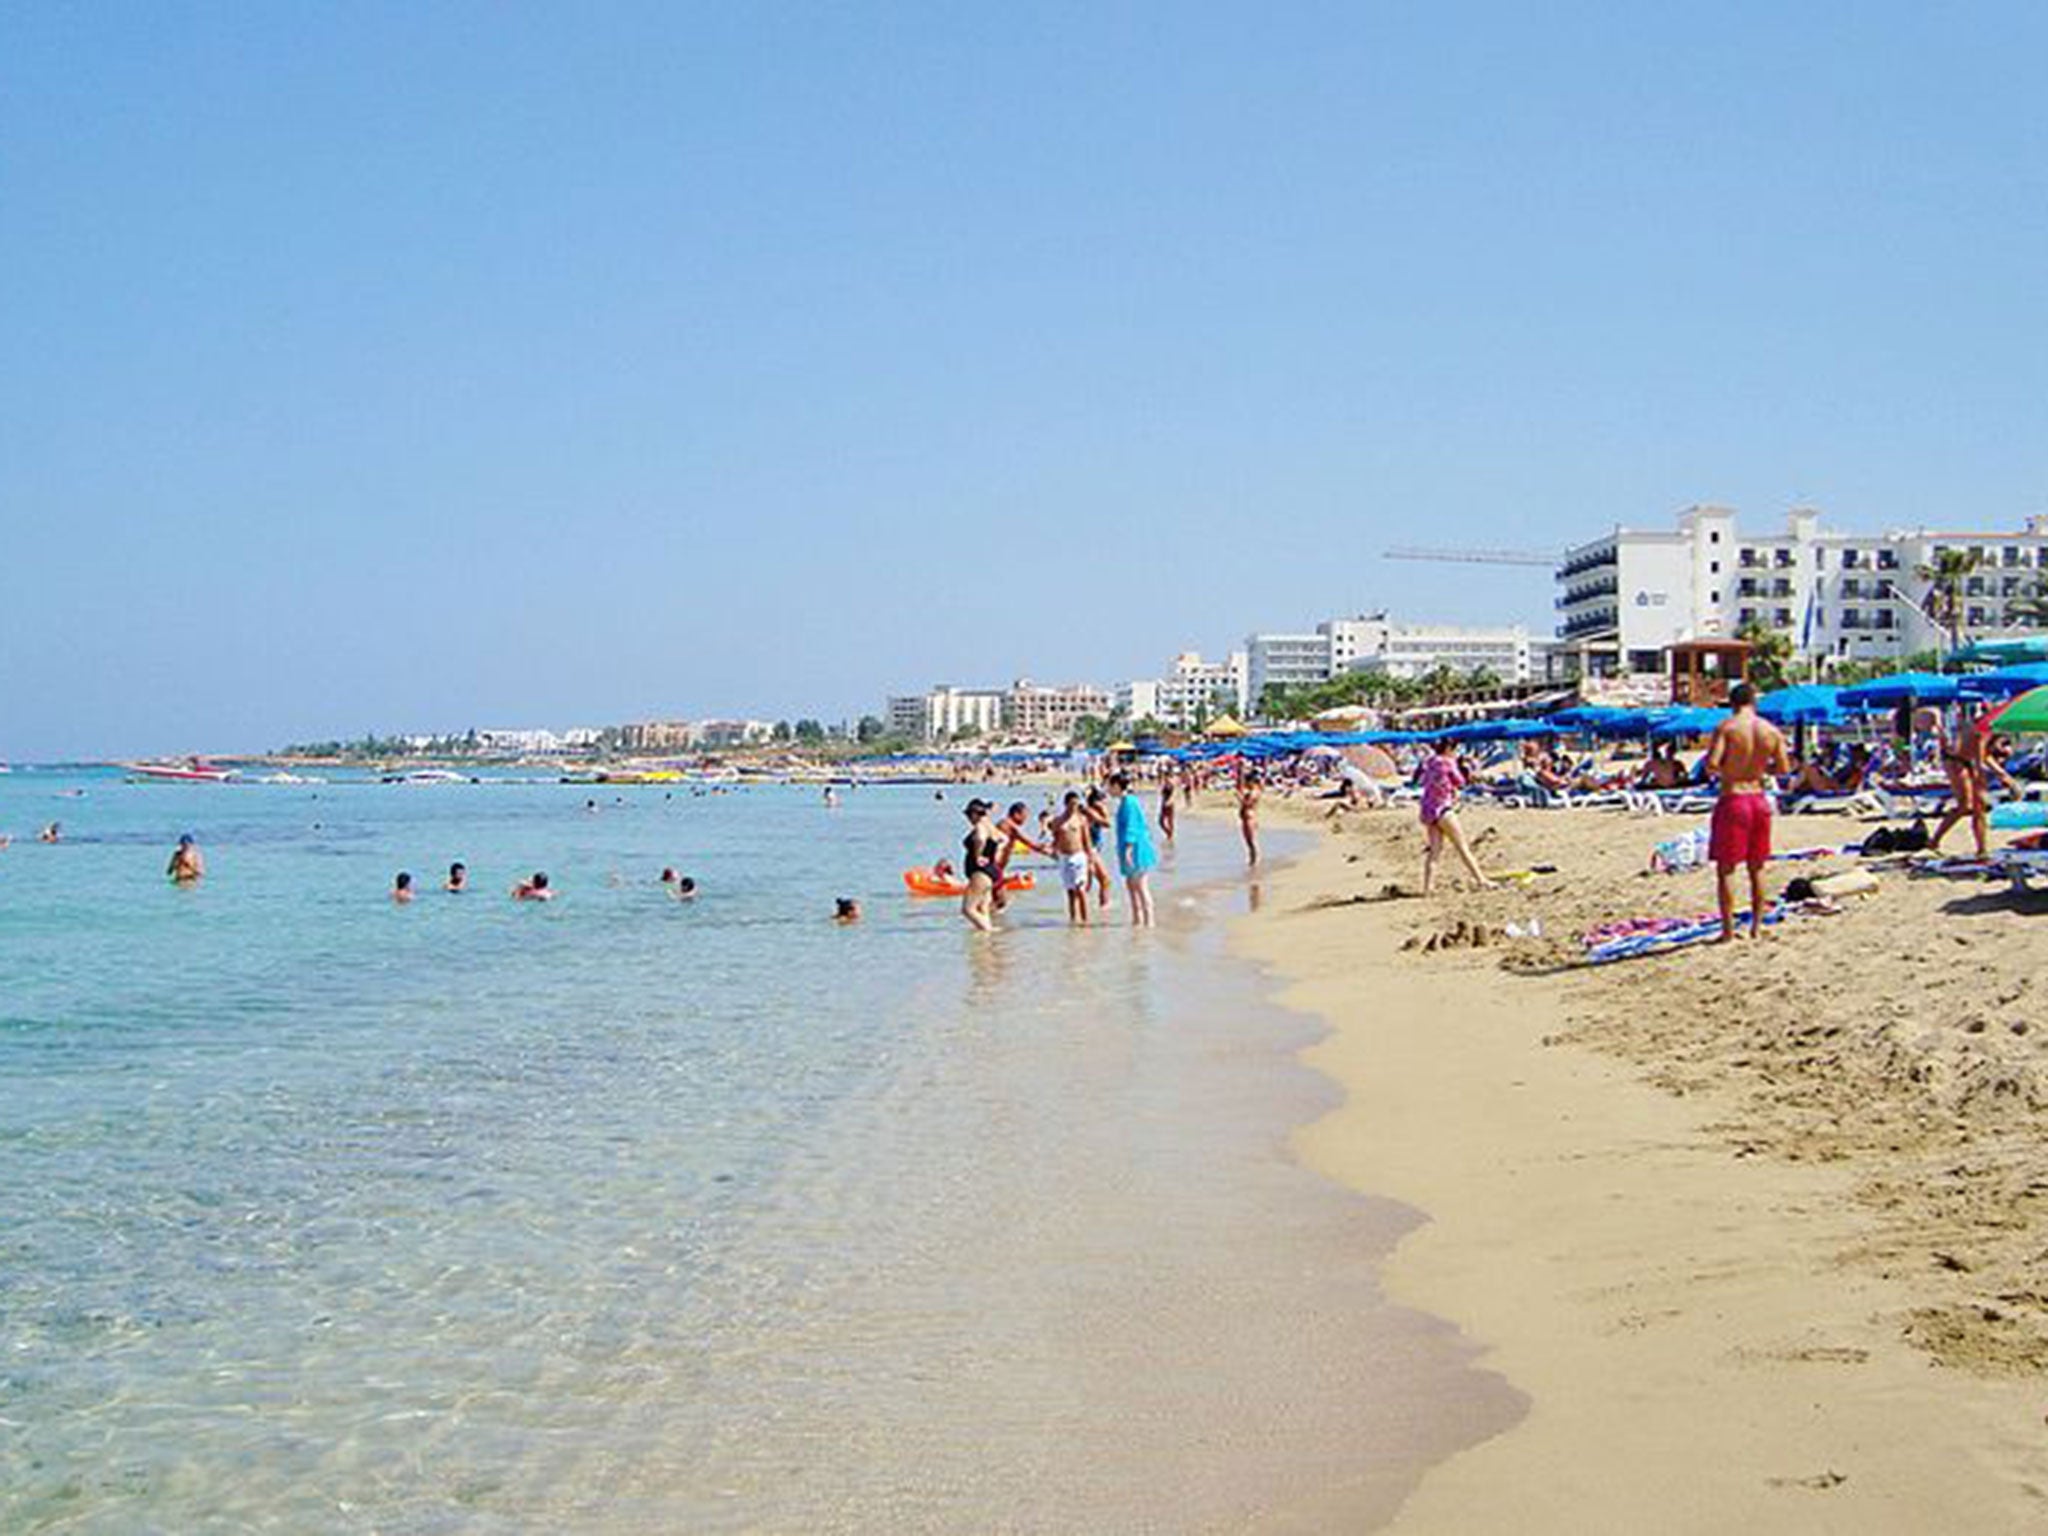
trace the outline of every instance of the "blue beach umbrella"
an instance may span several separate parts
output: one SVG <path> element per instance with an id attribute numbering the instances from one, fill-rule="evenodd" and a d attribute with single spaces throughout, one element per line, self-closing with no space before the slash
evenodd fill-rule
<path id="1" fill-rule="evenodd" d="M 1672 740 L 1712 733 L 1730 715 L 1730 711 L 1724 708 L 1702 707 L 1685 707 L 1658 712 L 1662 717 L 1650 727 L 1649 736 L 1656 740 Z"/>
<path id="2" fill-rule="evenodd" d="M 1999 698 L 2015 697 L 2037 687 L 2048 685 L 2048 662 L 2031 662 L 2002 666 L 1988 672 L 1964 676 L 1958 680 L 1963 693 L 1968 696 Z"/>
<path id="3" fill-rule="evenodd" d="M 1762 717 L 1778 725 L 1822 725 L 1840 723 L 1845 713 L 1840 702 L 1841 690 L 1827 685 L 1810 684 L 1785 687 L 1766 694 L 1758 700 L 1757 710 Z"/>
<path id="4" fill-rule="evenodd" d="M 1902 703 L 1944 704 L 1952 702 L 1960 696 L 1959 678 L 1921 672 L 1901 672 L 1843 690 L 1838 701 L 1843 709 L 1865 711 L 1890 709 Z"/>
<path id="5" fill-rule="evenodd" d="M 2036 635 L 1977 641 L 1952 653 L 1950 660 L 1962 663 L 1988 662 L 2001 666 L 2033 662 L 2048 662 L 2048 636 Z"/>

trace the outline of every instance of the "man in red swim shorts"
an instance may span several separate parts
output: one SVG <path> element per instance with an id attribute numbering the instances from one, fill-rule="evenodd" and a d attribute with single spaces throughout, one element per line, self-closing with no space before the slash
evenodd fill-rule
<path id="1" fill-rule="evenodd" d="M 1720 785 L 1711 823 L 1709 855 L 1716 868 L 1723 941 L 1734 938 L 1733 877 L 1736 867 L 1746 867 L 1749 872 L 1751 937 L 1759 934 L 1764 908 L 1762 871 L 1771 854 L 1771 808 L 1769 776 L 1790 771 L 1789 757 L 1783 734 L 1755 713 L 1755 689 L 1747 683 L 1737 683 L 1730 691 L 1731 717 L 1716 728 L 1706 765 Z"/>

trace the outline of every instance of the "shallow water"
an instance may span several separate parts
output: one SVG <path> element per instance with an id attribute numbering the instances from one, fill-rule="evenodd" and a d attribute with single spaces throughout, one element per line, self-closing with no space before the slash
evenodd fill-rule
<path id="1" fill-rule="evenodd" d="M 176 786 L 16 771 L 0 783 L 0 999 L 0 1525 L 11 1530 L 1173 1530 L 1238 1527 L 1292 1508 L 1384 1514 L 1425 1463 L 1503 1423 L 1515 1404 L 1446 1328 L 1383 1302 L 1372 1271 L 1411 1218 L 1397 1206 L 1349 1197 L 1286 1160 L 1285 1132 L 1329 1103 L 1329 1088 L 1289 1059 L 1309 1035 L 1222 952 L 1213 916 L 1247 899 L 1226 837 L 1192 826 L 1161 877 L 1162 930 L 1066 932 L 1049 877 L 992 942 L 969 937 L 950 903 L 910 902 L 896 871 L 957 844 L 959 792 L 854 790 L 836 812 L 801 788 L 724 794 L 553 786 Z M 161 879 L 170 842 L 189 828 L 207 850 L 207 883 L 181 892 Z M 546 908 L 508 901 L 511 880 L 542 866 L 563 894 Z M 667 863 L 699 878 L 699 902 L 668 901 L 653 877 Z M 826 920 L 834 895 L 862 896 L 868 920 L 848 930 Z M 400 866 L 429 888 L 407 909 L 382 896 Z M 434 889 L 450 858 L 470 864 L 474 889 L 458 897 Z M 68 833 L 57 848 L 20 841 L 54 817 Z"/>

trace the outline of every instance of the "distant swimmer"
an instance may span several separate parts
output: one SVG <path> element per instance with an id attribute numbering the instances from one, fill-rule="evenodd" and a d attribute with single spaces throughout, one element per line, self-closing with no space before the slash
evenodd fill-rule
<path id="1" fill-rule="evenodd" d="M 187 833 L 181 835 L 167 867 L 167 877 L 178 885 L 192 885 L 203 879 L 205 872 L 204 861 L 193 834 Z"/>
<path id="2" fill-rule="evenodd" d="M 526 880 L 516 885 L 511 892 L 514 900 L 529 901 L 547 901 L 553 899 L 554 893 L 549 884 L 549 879 L 545 872 L 535 872 Z"/>
<path id="3" fill-rule="evenodd" d="M 679 876 L 673 886 L 673 898 L 680 901 L 694 900 L 698 893 L 697 883 L 692 877 Z"/>
<path id="4" fill-rule="evenodd" d="M 61 840 L 61 823 L 53 820 L 43 828 L 38 835 L 38 841 L 47 844 L 55 844 Z"/>
<path id="5" fill-rule="evenodd" d="M 409 872 L 401 871 L 396 874 L 390 895 L 394 904 L 409 904 L 414 898 L 413 876 Z"/>
<path id="6" fill-rule="evenodd" d="M 835 900 L 834 921 L 841 925 L 848 925 L 859 922 L 862 914 L 859 903 L 855 898 L 841 896 Z"/>
<path id="7" fill-rule="evenodd" d="M 824 789 L 823 800 L 826 809 L 837 809 L 840 804 L 840 799 L 835 789 L 829 785 Z"/>
<path id="8" fill-rule="evenodd" d="M 1061 811 L 1050 823 L 1051 835 L 1071 925 L 1088 924 L 1088 890 L 1092 874 L 1092 844 L 1094 827 L 1077 792 L 1070 791 L 1065 794 Z"/>
<path id="9" fill-rule="evenodd" d="M 586 814 L 596 814 L 599 809 L 598 802 L 594 799 L 587 799 L 584 808 Z"/>
<path id="10" fill-rule="evenodd" d="M 444 888 L 448 893 L 459 893 L 467 889 L 467 869 L 464 863 L 457 861 L 450 864 Z"/>
<path id="11" fill-rule="evenodd" d="M 1159 830 L 1166 841 L 1170 843 L 1174 840 L 1176 819 L 1176 785 L 1170 772 L 1161 782 L 1159 818 Z"/>

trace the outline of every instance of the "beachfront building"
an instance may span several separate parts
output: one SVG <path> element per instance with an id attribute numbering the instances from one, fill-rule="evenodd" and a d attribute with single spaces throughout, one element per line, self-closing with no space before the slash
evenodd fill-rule
<path id="1" fill-rule="evenodd" d="M 1002 727 L 1005 693 L 997 690 L 965 689 L 939 684 L 924 694 L 891 697 L 887 700 L 884 715 L 890 733 L 926 743 L 946 742 L 961 736 L 990 736 Z"/>
<path id="2" fill-rule="evenodd" d="M 1466 675 L 1483 669 L 1507 684 L 1541 681 L 1545 672 L 1546 652 L 1541 642 L 1533 642 L 1524 626 L 1452 626 L 1397 623 L 1383 613 L 1327 621 L 1318 628 L 1329 642 L 1332 676 L 1348 670 L 1370 671 L 1409 681 L 1445 669 Z"/>
<path id="3" fill-rule="evenodd" d="M 772 722 L 746 719 L 711 719 L 697 723 L 693 731 L 694 745 L 707 748 L 735 748 L 766 744 L 773 739 L 775 727 Z"/>
<path id="4" fill-rule="evenodd" d="M 1927 615 L 1930 582 L 1918 573 L 1957 553 L 1977 562 L 1963 579 L 1958 617 L 1963 631 L 1975 639 L 2036 630 L 2041 626 L 2019 605 L 2048 573 L 2048 516 L 2034 516 L 2011 532 L 1954 532 L 1917 529 L 1858 535 L 1824 528 L 1814 509 L 1793 509 L 1782 532 L 1745 533 L 1731 508 L 1697 505 L 1680 513 L 1672 530 L 1616 529 L 1567 551 L 1556 572 L 1559 652 L 1572 674 L 1600 677 L 1659 673 L 1671 644 L 1732 637 L 1751 622 L 1791 634 L 1801 654 L 1821 660 L 1886 660 L 1943 646 L 1948 639 Z"/>
<path id="5" fill-rule="evenodd" d="M 1193 729 L 1220 715 L 1243 715 L 1249 704 L 1248 655 L 1236 650 L 1220 661 L 1205 660 L 1198 651 L 1180 652 L 1164 677 L 1134 680 L 1120 686 L 1115 697 L 1116 708 L 1131 721 L 1151 719 L 1177 729 Z"/>
<path id="6" fill-rule="evenodd" d="M 1019 735 L 1065 742 L 1072 736 L 1076 723 L 1084 717 L 1107 718 L 1114 704 L 1109 690 L 1090 684 L 1050 686 L 1019 678 L 1002 697 L 1001 718 L 1004 729 Z"/>
<path id="7" fill-rule="evenodd" d="M 695 743 L 695 730 L 689 722 L 678 720 L 658 720 L 626 723 L 618 728 L 618 739 L 623 750 L 635 753 L 673 752 L 687 749 Z"/>
<path id="8" fill-rule="evenodd" d="M 1311 633 L 1253 633 L 1245 642 L 1248 706 L 1255 710 L 1268 690 L 1276 686 L 1299 686 L 1327 681 L 1332 675 L 1331 647 L 1329 634 L 1319 631 Z"/>

